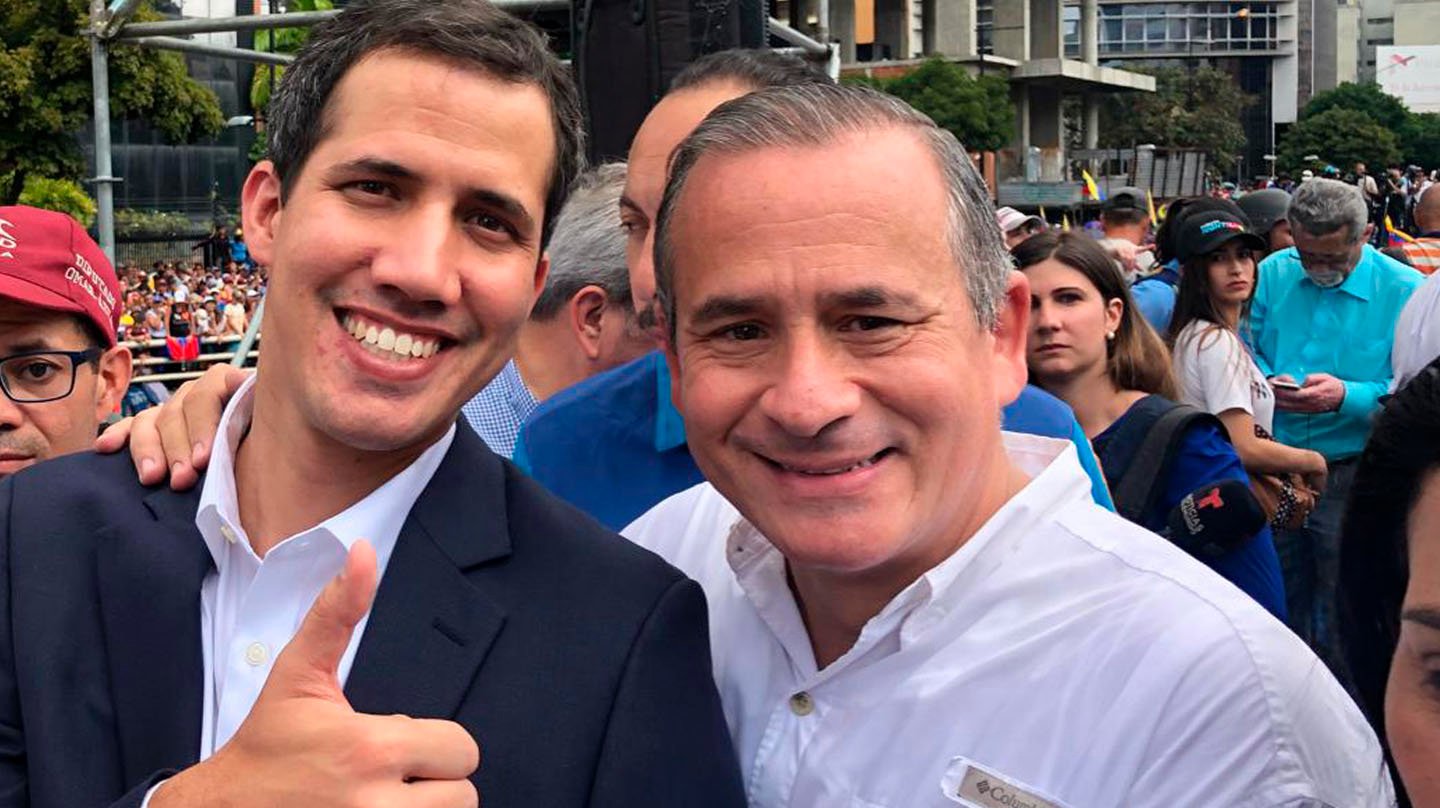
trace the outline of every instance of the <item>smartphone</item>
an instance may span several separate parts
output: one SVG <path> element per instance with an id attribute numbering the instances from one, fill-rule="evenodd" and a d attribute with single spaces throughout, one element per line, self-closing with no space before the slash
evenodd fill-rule
<path id="1" fill-rule="evenodd" d="M 1301 389 L 1301 385 L 1293 381 L 1273 378 L 1268 380 L 1270 385 L 1274 388 L 1280 389 L 1293 390 L 1297 391 Z"/>

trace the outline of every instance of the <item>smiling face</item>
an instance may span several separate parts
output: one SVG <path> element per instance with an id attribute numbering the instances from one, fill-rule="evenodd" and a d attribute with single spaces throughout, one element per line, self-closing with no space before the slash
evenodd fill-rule
<path id="1" fill-rule="evenodd" d="M 547 185 L 555 155 L 548 101 L 538 86 L 504 82 L 430 58 L 383 50 L 365 58 L 349 70 L 333 91 L 324 116 L 328 127 L 281 202 L 279 179 L 268 162 L 257 166 L 245 185 L 244 229 L 256 260 L 273 268 L 265 317 L 267 352 L 285 361 L 261 362 L 256 396 L 284 401 L 276 414 L 296 429 L 314 431 L 350 448 L 383 451 L 428 445 L 450 427 L 462 403 L 489 381 L 512 353 L 516 335 L 545 279 L 539 244 Z"/>
<path id="2" fill-rule="evenodd" d="M 1024 282 L 1015 274 L 996 333 L 981 331 L 946 239 L 948 198 L 934 159 L 917 138 L 902 130 L 845 136 L 831 145 L 703 157 L 693 168 L 674 214 L 672 237 L 677 337 L 669 352 L 676 401 L 684 414 L 690 449 L 705 475 L 786 557 L 793 573 L 859 576 L 892 588 L 909 582 L 952 552 L 1004 499 L 992 487 L 1009 483 L 999 429 L 1000 408 L 1016 397 L 1023 383 Z M 912 178 L 901 186 L 889 180 L 897 175 Z"/>
<path id="3" fill-rule="evenodd" d="M 1228 242 L 1202 257 L 1206 270 L 1210 293 L 1217 304 L 1228 306 L 1240 305 L 1251 298 L 1255 287 L 1255 262 L 1253 250 L 1239 239 Z"/>
<path id="4" fill-rule="evenodd" d="M 1118 332 L 1124 304 L 1118 300 L 1105 301 L 1099 291 L 1082 272 L 1053 257 L 1023 269 L 1029 281 L 1031 313 L 1027 355 L 1029 372 L 1040 386 L 1050 389 L 1070 379 L 1097 373 L 1103 374 L 1107 363 L 1109 335 Z"/>

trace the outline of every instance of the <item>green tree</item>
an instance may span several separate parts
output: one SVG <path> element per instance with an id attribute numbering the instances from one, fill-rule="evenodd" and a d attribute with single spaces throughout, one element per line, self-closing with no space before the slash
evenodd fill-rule
<path id="1" fill-rule="evenodd" d="M 1440 113 L 1413 113 L 1400 134 L 1401 147 L 1403 160 L 1408 164 L 1419 165 L 1428 169 L 1435 168 L 1440 161 Z"/>
<path id="2" fill-rule="evenodd" d="M 88 6 L 85 0 L 0 0 L 0 204 L 14 204 L 31 174 L 49 178 L 80 180 L 86 168 L 75 136 L 91 118 L 93 105 L 89 43 L 85 36 Z M 215 93 L 189 77 L 181 55 L 119 44 L 111 49 L 109 66 L 111 112 L 114 117 L 144 119 L 173 143 L 198 140 L 219 133 L 224 121 Z M 147 1 L 133 18 L 140 21 L 160 19 Z"/>
<path id="3" fill-rule="evenodd" d="M 1291 127 L 1280 144 L 1279 167 L 1284 171 L 1297 172 L 1306 168 L 1318 169 L 1304 157 L 1315 155 L 1322 162 L 1346 169 L 1359 162 L 1378 167 L 1392 164 L 1400 159 L 1398 136 L 1362 111 L 1337 107 L 1303 118 Z"/>
<path id="4" fill-rule="evenodd" d="M 1209 67 L 1192 70 L 1176 67 L 1140 67 L 1131 69 L 1151 75 L 1157 80 L 1155 93 L 1111 94 L 1101 108 L 1100 145 L 1106 148 L 1126 148 L 1141 144 L 1153 144 L 1159 147 L 1199 148 L 1207 151 L 1210 164 L 1225 174 L 1233 169 L 1236 154 L 1242 151 L 1247 141 L 1240 121 L 1242 114 L 1257 99 L 1242 92 L 1229 73 Z"/>
<path id="5" fill-rule="evenodd" d="M 952 132 L 968 150 L 991 151 L 1003 148 L 1013 140 L 1016 112 L 1010 100 L 1008 82 L 997 76 L 972 77 L 965 69 L 940 57 L 931 57 L 909 73 L 894 79 L 850 78 L 847 82 L 875 87 L 898 97 L 933 119 L 939 126 Z"/>
<path id="6" fill-rule="evenodd" d="M 297 53 L 309 37 L 309 27 L 296 27 L 255 32 L 254 47 L 255 51 L 291 54 Z M 254 71 L 250 92 L 251 108 L 255 111 L 258 118 L 263 121 L 273 92 L 285 71 L 283 66 L 259 64 Z M 288 0 L 283 9 L 287 12 L 297 12 L 330 10 L 334 8 L 333 0 Z M 257 162 L 267 157 L 267 140 L 262 136 L 255 139 L 248 154 L 251 160 Z"/>
<path id="7" fill-rule="evenodd" d="M 30 174 L 18 199 L 19 204 L 68 214 L 87 228 L 93 225 L 96 213 L 96 204 L 79 184 L 69 180 L 45 178 Z"/>
<path id="8" fill-rule="evenodd" d="M 1333 89 L 1313 96 L 1298 116 L 1301 121 L 1337 108 L 1357 111 L 1363 113 L 1373 122 L 1393 133 L 1399 133 L 1407 126 L 1411 113 L 1400 98 L 1386 94 L 1375 82 L 1359 83 L 1345 82 Z"/>

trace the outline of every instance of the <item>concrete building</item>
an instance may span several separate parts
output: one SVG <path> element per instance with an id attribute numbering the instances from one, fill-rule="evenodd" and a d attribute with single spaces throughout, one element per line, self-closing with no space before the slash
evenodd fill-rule
<path id="1" fill-rule="evenodd" d="M 1003 75 L 1009 79 L 1017 113 L 1017 129 L 1013 147 L 1003 152 L 995 173 L 1001 188 L 1026 182 L 1039 197 L 1001 203 L 1062 205 L 1079 203 L 1079 191 L 1068 171 L 1065 144 L 1066 140 L 1065 99 L 1080 99 L 1079 124 L 1085 144 L 1093 147 L 1098 136 L 1099 100 L 1108 93 L 1154 91 L 1153 78 L 1100 63 L 1099 0 L 1087 0 L 1075 10 L 1089 24 L 1076 31 L 1076 42 L 1084 45 L 1074 54 L 1066 54 L 1066 19 L 1061 0 L 828 0 L 828 29 L 819 25 L 820 0 L 786 0 L 773 6 L 775 15 L 808 34 L 840 43 L 842 64 L 847 71 L 891 75 L 912 67 L 922 55 L 938 54 L 966 66 L 972 73 Z"/>
<path id="2" fill-rule="evenodd" d="M 1417 46 L 1440 45 L 1440 0 L 1351 0 L 1359 3 L 1357 10 L 1360 19 L 1357 70 L 1359 81 L 1375 81 L 1379 79 L 1378 71 L 1386 69 L 1387 65 L 1377 64 L 1377 47 L 1390 46 Z"/>

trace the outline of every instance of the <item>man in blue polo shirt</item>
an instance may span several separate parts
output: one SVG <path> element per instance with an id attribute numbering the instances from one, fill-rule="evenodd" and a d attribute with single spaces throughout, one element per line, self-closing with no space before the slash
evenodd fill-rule
<path id="1" fill-rule="evenodd" d="M 1250 310 L 1249 335 L 1257 363 L 1275 388 L 1275 438 L 1287 445 L 1315 450 L 1325 456 L 1329 467 L 1327 486 L 1303 529 L 1275 533 L 1285 578 L 1290 624 L 1339 673 L 1341 662 L 1333 646 L 1335 585 L 1338 572 L 1338 539 L 1341 513 L 1380 398 L 1389 390 L 1392 375 L 1391 356 L 1396 323 L 1403 306 L 1422 279 L 1421 274 L 1381 254 L 1366 243 L 1372 230 L 1365 201 L 1358 187 L 1319 177 L 1299 186 L 1287 213 L 1295 246 L 1274 253 L 1260 264 L 1258 287 Z"/>
<path id="2" fill-rule="evenodd" d="M 658 351 L 560 392 L 539 406 L 522 427 L 513 459 L 554 493 L 587 512 L 612 529 L 621 529 L 658 502 L 704 480 L 686 446 L 684 424 L 670 400 L 670 379 L 663 356 Z M 640 321 L 654 330 L 653 229 L 665 183 L 667 162 L 672 150 L 712 109 L 724 102 L 762 88 L 828 81 L 797 58 L 768 51 L 727 51 L 699 59 L 674 79 L 670 91 L 644 121 L 632 144 L 620 217 L 629 237 L 628 259 L 632 293 Z M 1067 405 L 1038 389 L 1029 386 L 1005 412 L 1005 429 L 1073 439 L 1092 480 L 1095 499 L 1109 507 L 1109 496 L 1090 447 Z"/>

